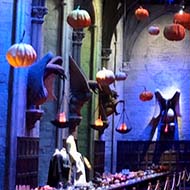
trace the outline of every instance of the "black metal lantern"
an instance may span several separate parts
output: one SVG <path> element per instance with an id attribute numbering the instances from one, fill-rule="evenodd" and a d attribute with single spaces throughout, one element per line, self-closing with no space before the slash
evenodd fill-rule
<path id="1" fill-rule="evenodd" d="M 125 134 L 131 131 L 132 130 L 132 126 L 131 128 L 130 123 L 126 112 L 125 105 L 125 101 L 123 101 L 123 107 L 122 112 L 120 118 L 118 122 L 118 124 L 116 128 L 116 130 L 118 133 Z"/>

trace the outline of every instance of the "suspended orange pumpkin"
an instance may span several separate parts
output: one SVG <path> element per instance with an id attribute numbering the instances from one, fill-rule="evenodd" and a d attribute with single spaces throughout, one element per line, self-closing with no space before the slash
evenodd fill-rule
<path id="1" fill-rule="evenodd" d="M 12 65 L 14 67 L 25 67 L 30 65 L 34 63 L 37 57 L 36 51 L 34 49 L 30 44 L 22 43 L 19 43 L 12 45 L 8 50 L 6 54 L 6 58 L 10 65 Z"/>
<path id="2" fill-rule="evenodd" d="M 185 28 L 189 30 L 190 30 L 190 13 L 186 13 L 185 11 L 179 11 L 178 13 L 174 14 L 173 21 L 175 23 L 181 24 Z"/>
<path id="3" fill-rule="evenodd" d="M 177 24 L 173 23 L 174 24 L 170 24 L 164 27 L 164 29 L 163 33 L 165 38 L 171 41 L 179 41 L 184 39 L 185 35 L 185 29 L 181 24 Z"/>
<path id="4" fill-rule="evenodd" d="M 150 26 L 148 29 L 148 33 L 152 35 L 158 35 L 160 32 L 160 28 L 157 26 Z"/>
<path id="5" fill-rule="evenodd" d="M 139 98 L 141 101 L 150 101 L 153 97 L 153 93 L 149 91 L 146 90 L 146 88 L 144 88 L 144 91 L 140 93 Z"/>
<path id="6" fill-rule="evenodd" d="M 67 17 L 67 22 L 72 28 L 77 29 L 81 29 L 87 27 L 91 25 L 91 19 L 89 14 L 86 10 L 82 10 L 81 11 L 80 6 L 78 6 L 77 9 L 76 9 L 72 11 L 71 12 Z"/>
<path id="7" fill-rule="evenodd" d="M 143 20 L 149 17 L 149 13 L 147 9 L 145 9 L 141 6 L 135 10 L 135 15 L 138 20 Z"/>
<path id="8" fill-rule="evenodd" d="M 103 69 L 97 72 L 96 77 L 97 82 L 101 85 L 109 85 L 115 81 L 115 77 L 114 73 L 110 70 L 103 68 Z"/>

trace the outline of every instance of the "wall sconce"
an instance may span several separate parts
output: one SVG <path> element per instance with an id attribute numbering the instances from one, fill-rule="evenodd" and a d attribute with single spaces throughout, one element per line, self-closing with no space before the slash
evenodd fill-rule
<path id="1" fill-rule="evenodd" d="M 132 130 L 132 126 L 131 128 L 129 121 L 125 108 L 125 103 L 126 102 L 122 101 L 123 105 L 123 109 L 118 123 L 118 127 L 116 129 L 117 132 L 123 134 L 125 134 L 131 131 Z M 127 124 L 128 122 L 128 126 Z"/>
<path id="2" fill-rule="evenodd" d="M 31 129 L 35 127 L 35 123 L 41 118 L 44 112 L 43 110 L 39 109 L 29 109 L 27 110 L 26 111 L 26 125 L 27 129 Z"/>

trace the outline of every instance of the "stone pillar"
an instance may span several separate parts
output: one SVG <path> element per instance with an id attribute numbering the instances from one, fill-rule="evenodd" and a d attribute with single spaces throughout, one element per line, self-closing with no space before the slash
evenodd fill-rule
<path id="1" fill-rule="evenodd" d="M 34 1 L 32 7 L 31 18 L 32 16 L 32 34 L 31 41 L 32 45 L 35 49 L 37 53 L 38 57 L 38 60 L 41 56 L 42 50 L 41 46 L 42 42 L 42 25 L 44 21 L 44 17 L 47 13 L 48 12 L 46 7 L 44 7 L 45 1 L 45 0 L 41 1 L 37 1 L 39 2 Z"/>
<path id="2" fill-rule="evenodd" d="M 41 57 L 42 49 L 41 44 L 42 46 L 42 25 L 44 21 L 44 15 L 47 14 L 47 9 L 48 8 L 44 7 L 45 3 L 45 0 L 39 1 L 41 0 L 33 0 L 32 4 L 31 17 L 32 18 L 31 21 L 31 43 L 34 48 L 36 51 L 38 61 Z M 30 109 L 26 110 L 26 123 L 27 127 L 32 126 L 29 128 L 32 128 L 35 124 L 38 119 L 39 121 L 43 113 L 43 111 L 37 108 L 35 111 Z M 35 129 L 37 134 L 39 133 L 39 129 Z M 33 107 L 35 107 L 34 105 Z"/>
<path id="3" fill-rule="evenodd" d="M 102 67 L 103 67 L 107 68 L 110 57 L 110 55 L 112 52 L 113 51 L 109 48 L 102 48 Z"/>
<path id="4" fill-rule="evenodd" d="M 82 41 L 85 36 L 85 32 L 84 34 L 83 29 L 79 30 L 73 30 L 72 41 L 73 39 L 72 45 L 73 43 L 72 55 L 74 59 L 80 68 L 81 55 L 81 51 Z"/>

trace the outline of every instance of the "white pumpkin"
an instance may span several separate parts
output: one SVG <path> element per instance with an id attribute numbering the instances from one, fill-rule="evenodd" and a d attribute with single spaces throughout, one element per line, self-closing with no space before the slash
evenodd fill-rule
<path id="1" fill-rule="evenodd" d="M 109 70 L 105 68 L 103 68 L 103 69 L 97 72 L 96 77 L 97 82 L 101 85 L 108 85 L 112 84 L 115 80 L 115 76 L 113 72 L 114 71 Z"/>
<path id="2" fill-rule="evenodd" d="M 158 35 L 160 32 L 160 28 L 157 26 L 150 26 L 148 29 L 148 33 L 152 35 Z"/>
<path id="3" fill-rule="evenodd" d="M 127 78 L 127 74 L 124 72 L 120 71 L 116 73 L 115 76 L 115 80 L 118 81 L 125 80 Z"/>

